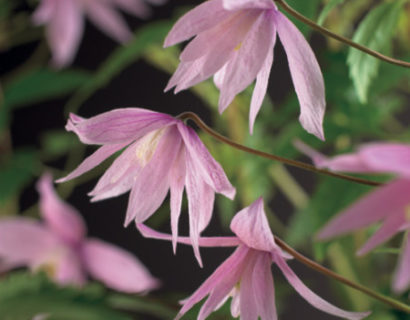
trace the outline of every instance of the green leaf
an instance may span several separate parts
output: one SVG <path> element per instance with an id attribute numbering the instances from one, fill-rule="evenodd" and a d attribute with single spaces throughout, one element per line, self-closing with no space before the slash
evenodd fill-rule
<path id="1" fill-rule="evenodd" d="M 396 2 L 383 3 L 378 6 L 369 13 L 360 24 L 353 37 L 353 41 L 363 45 L 373 50 L 380 52 L 386 52 L 390 46 L 391 39 L 399 17 L 402 1 L 394 1 Z M 353 81 L 360 102 L 367 103 L 368 91 L 369 87 L 373 79 L 377 76 L 380 62 L 381 61 L 365 53 L 350 47 L 347 59 L 347 63 L 349 67 L 350 76 Z"/>
<path id="2" fill-rule="evenodd" d="M 321 12 L 317 20 L 317 23 L 322 26 L 327 17 L 330 12 L 338 5 L 345 1 L 346 0 L 330 0 L 324 7 Z"/>
<path id="3" fill-rule="evenodd" d="M 76 112 L 81 105 L 86 100 L 99 89 L 106 85 L 120 72 L 129 65 L 138 60 L 148 47 L 155 43 L 161 43 L 172 26 L 170 21 L 159 21 L 161 22 L 152 23 L 139 30 L 132 41 L 127 45 L 119 48 L 112 54 L 102 64 L 97 71 L 87 83 L 87 84 L 81 87 L 67 104 L 65 108 L 66 113 L 71 112 Z"/>

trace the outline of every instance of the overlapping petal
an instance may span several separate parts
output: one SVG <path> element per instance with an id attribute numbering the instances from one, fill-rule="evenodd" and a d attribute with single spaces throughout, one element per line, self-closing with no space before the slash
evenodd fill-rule
<path id="1" fill-rule="evenodd" d="M 407 240 L 405 241 L 403 250 L 400 256 L 396 272 L 395 273 L 393 284 L 393 289 L 396 293 L 400 293 L 406 290 L 410 285 L 410 271 L 409 273 L 410 267 L 410 232 L 407 236 Z"/>

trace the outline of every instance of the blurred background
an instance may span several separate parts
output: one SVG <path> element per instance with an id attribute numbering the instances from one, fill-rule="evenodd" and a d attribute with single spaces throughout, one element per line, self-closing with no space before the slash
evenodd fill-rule
<path id="1" fill-rule="evenodd" d="M 30 18 L 38 3 L 33 0 L 0 0 L 0 82 L 2 90 L 0 117 L 0 216 L 21 215 L 38 217 L 38 195 L 33 185 L 44 170 L 51 170 L 56 178 L 64 176 L 96 149 L 80 143 L 74 134 L 65 132 L 64 128 L 69 111 L 86 118 L 120 107 L 140 107 L 175 115 L 192 110 L 214 129 L 238 142 L 267 152 L 308 161 L 293 146 L 293 140 L 299 139 L 330 155 L 351 151 L 361 142 L 380 140 L 410 142 L 409 120 L 410 78 L 408 70 L 382 62 L 364 61 L 372 66 L 372 71 L 365 80 L 350 75 L 356 63 L 346 61 L 356 53 L 342 44 L 318 34 L 300 23 L 296 23 L 311 45 L 320 63 L 325 80 L 327 104 L 324 126 L 326 138 L 325 144 L 306 133 L 298 123 L 299 107 L 290 76 L 286 56 L 279 41 L 275 47 L 274 62 L 269 84 L 269 93 L 256 120 L 254 134 L 249 136 L 248 117 L 251 88 L 240 94 L 222 116 L 217 113 L 218 91 L 210 80 L 177 95 L 163 90 L 178 64 L 179 46 L 162 49 L 162 41 L 177 18 L 200 2 L 191 0 L 168 0 L 164 5 L 152 6 L 152 14 L 146 21 L 124 13 L 126 21 L 136 36 L 124 47 L 108 37 L 87 20 L 84 34 L 74 62 L 64 69 L 56 70 L 49 65 L 50 54 L 43 28 L 33 26 Z M 393 295 L 390 290 L 391 275 L 396 263 L 402 236 L 396 237 L 384 247 L 359 259 L 354 253 L 374 230 L 370 228 L 330 242 L 314 242 L 314 235 L 329 219 L 372 188 L 326 177 L 319 177 L 304 171 L 242 153 L 218 142 L 198 131 L 201 137 L 217 161 L 221 163 L 238 193 L 234 202 L 217 195 L 215 213 L 204 235 L 230 235 L 229 224 L 234 214 L 260 196 L 264 197 L 272 231 L 302 253 L 348 278 L 388 295 Z M 233 250 L 227 249 L 202 249 L 204 268 L 200 268 L 194 258 L 191 248 L 180 245 L 174 257 L 170 243 L 143 239 L 134 227 L 122 227 L 129 194 L 91 204 L 87 195 L 112 159 L 82 177 L 57 186 L 59 194 L 81 212 L 87 223 L 89 236 L 97 237 L 116 244 L 134 253 L 162 283 L 162 288 L 144 297 L 122 295 L 106 290 L 95 284 L 85 291 L 104 297 L 104 303 L 134 319 L 172 319 L 178 311 L 178 300 L 191 294 Z M 370 13 L 381 6 L 391 5 L 392 1 L 358 0 L 354 1 L 288 0 L 289 4 L 303 14 L 337 33 L 352 38 L 363 23 L 371 24 Z M 372 320 L 408 319 L 404 313 L 391 310 L 368 297 L 311 271 L 294 260 L 289 265 L 311 289 L 334 304 L 349 310 L 373 310 Z M 289 320 L 303 316 L 310 319 L 329 319 L 333 317 L 317 310 L 301 299 L 282 277 L 278 269 L 273 267 L 277 307 L 280 319 Z M 403 1 L 391 32 L 380 31 L 382 39 L 375 50 L 410 61 L 410 3 Z M 148 222 L 149 226 L 169 232 L 169 198 Z M 24 307 L 30 289 L 24 288 L 19 291 L 16 284 L 14 299 Z M 187 205 L 184 197 L 181 233 L 188 234 Z M 212 315 L 210 319 L 226 319 L 230 317 L 228 303 L 222 309 Z M 0 304 L 3 290 L 11 290 L 12 281 L 7 284 L 9 274 L 4 274 L 0 286 Z M 182 319 L 195 319 L 198 306 Z M 48 301 L 39 299 L 38 311 L 46 307 Z M 0 306 L 0 319 L 14 320 L 12 311 L 3 319 Z M 373 46 L 366 37 L 357 39 L 365 45 Z M 372 176 L 370 179 L 384 181 L 390 177 Z M 23 276 L 20 270 L 15 283 Z"/>

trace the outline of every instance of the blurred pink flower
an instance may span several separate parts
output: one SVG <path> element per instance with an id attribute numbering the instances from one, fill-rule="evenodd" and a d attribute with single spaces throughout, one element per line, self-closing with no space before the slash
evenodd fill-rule
<path id="1" fill-rule="evenodd" d="M 332 219 L 318 234 L 318 238 L 326 239 L 345 234 L 358 229 L 363 228 L 379 221 L 383 221 L 382 225 L 363 246 L 359 249 L 358 254 L 363 255 L 388 240 L 396 234 L 402 231 L 410 231 L 410 146 L 406 144 L 392 143 L 371 143 L 362 145 L 357 152 L 328 158 L 301 142 L 296 142 L 297 148 L 312 158 L 316 166 L 336 171 L 363 173 L 393 173 L 400 176 L 391 182 L 371 192 L 362 198 Z M 405 291 L 410 285 L 410 233 L 408 233 L 393 281 L 393 290 L 398 293 Z"/>
<path id="2" fill-rule="evenodd" d="M 309 45 L 297 28 L 279 11 L 272 0 L 209 0 L 201 4 L 180 18 L 169 33 L 164 44 L 165 48 L 196 36 L 185 48 L 180 56 L 180 65 L 168 83 L 166 91 L 175 86 L 175 93 L 188 88 L 214 75 L 214 82 L 220 90 L 219 109 L 221 113 L 227 108 L 237 94 L 244 90 L 256 79 L 256 83 L 252 98 L 250 109 L 250 132 L 252 133 L 255 119 L 260 108 L 267 90 L 269 76 L 273 60 L 273 49 L 278 35 L 286 52 L 292 78 L 301 108 L 300 122 L 305 129 L 319 138 L 324 139 L 322 124 L 325 110 L 325 99 L 323 77 L 318 63 Z"/>
<path id="3" fill-rule="evenodd" d="M 40 212 L 46 223 L 42 224 L 30 218 L 8 218 L 0 220 L 0 270 L 4 271 L 16 267 L 27 266 L 33 270 L 43 270 L 57 282 L 63 284 L 70 284 L 81 285 L 85 283 L 87 273 L 107 286 L 115 290 L 132 293 L 143 292 L 156 288 L 160 282 L 153 278 L 143 264 L 127 251 L 113 245 L 97 239 L 86 239 L 86 227 L 80 214 L 72 207 L 59 199 L 53 188 L 51 175 L 45 174 L 39 181 L 37 186 L 40 194 Z"/>
<path id="4" fill-rule="evenodd" d="M 178 224 L 184 187 L 186 187 L 188 201 L 190 233 L 196 257 L 201 265 L 198 243 L 199 235 L 209 223 L 212 215 L 215 193 L 220 193 L 231 199 L 235 196 L 235 191 L 226 176 L 221 166 L 213 158 L 194 131 L 179 120 L 168 115 L 138 108 L 127 108 L 113 110 L 86 120 L 72 114 L 65 129 L 75 132 L 83 143 L 103 145 L 96 152 L 82 162 L 77 169 L 57 182 L 70 180 L 92 169 L 117 151 L 127 147 L 100 179 L 95 187 L 90 193 L 93 201 L 114 197 L 131 190 L 126 216 L 125 225 L 133 221 L 141 223 L 148 219 L 161 205 L 170 189 L 171 213 L 171 226 L 174 239 L 174 251 L 178 232 Z"/>
<path id="5" fill-rule="evenodd" d="M 88 16 L 94 24 L 107 34 L 116 40 L 122 43 L 129 41 L 133 35 L 126 25 L 124 19 L 116 12 L 116 7 L 136 16 L 144 18 L 151 12 L 145 2 L 159 3 L 161 1 L 155 0 L 50 0 L 42 0 L 39 6 L 33 16 L 34 23 L 38 25 L 47 25 L 46 30 L 47 39 L 53 55 L 53 64 L 57 67 L 62 67 L 71 63 L 77 51 L 82 35 L 84 27 L 84 15 Z"/>
<path id="6" fill-rule="evenodd" d="M 367 316 L 370 312 L 348 312 L 340 309 L 330 304 L 308 289 L 290 268 L 285 260 L 290 257 L 278 247 L 271 232 L 263 207 L 263 200 L 259 197 L 253 204 L 237 213 L 231 223 L 231 229 L 238 237 L 214 237 L 210 238 L 202 237 L 199 242 L 201 246 L 210 247 L 237 247 L 233 254 L 215 270 L 213 274 L 188 298 L 181 302 L 183 306 L 175 319 L 179 319 L 198 302 L 209 296 L 201 308 L 197 319 L 202 320 L 207 318 L 211 313 L 219 308 L 230 296 L 232 297 L 231 308 L 232 316 L 248 320 L 255 320 L 259 317 L 263 320 L 277 319 L 274 292 L 274 285 L 271 270 L 272 261 L 278 266 L 287 280 L 302 297 L 315 307 L 325 312 L 347 319 L 361 319 Z M 170 240 L 171 236 L 157 232 L 142 224 L 137 224 L 137 228 L 146 237 L 165 240 Z M 187 244 L 192 244 L 189 238 L 179 237 L 177 241 Z"/>

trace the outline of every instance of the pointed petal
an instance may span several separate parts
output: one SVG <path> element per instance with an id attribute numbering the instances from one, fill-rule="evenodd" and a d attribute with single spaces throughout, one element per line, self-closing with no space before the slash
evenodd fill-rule
<path id="1" fill-rule="evenodd" d="M 0 258 L 11 264 L 22 265 L 30 264 L 47 252 L 60 244 L 60 242 L 50 230 L 36 221 L 26 218 L 10 218 L 0 220 Z"/>
<path id="2" fill-rule="evenodd" d="M 168 126 L 176 122 L 175 119 L 168 115 L 151 111 L 146 109 L 136 108 L 122 108 L 103 113 L 88 119 L 79 118 L 79 117 L 71 114 L 66 126 L 66 130 L 75 132 L 83 143 L 90 144 L 113 144 L 131 142 L 131 140 L 136 140 L 150 132 L 157 129 Z"/>
<path id="3" fill-rule="evenodd" d="M 64 202 L 59 198 L 54 189 L 51 174 L 47 173 L 40 178 L 37 184 L 37 188 L 40 195 L 40 204 L 39 202 L 42 217 L 44 218 L 47 224 L 56 236 L 69 243 L 75 244 L 80 243 L 86 234 L 86 227 L 83 219 L 79 212 L 70 205 Z"/>
<path id="4" fill-rule="evenodd" d="M 389 215 L 383 223 L 382 225 L 372 236 L 366 243 L 357 253 L 359 255 L 363 255 L 367 253 L 379 245 L 385 242 L 393 236 L 400 231 L 401 227 L 406 223 L 405 218 L 405 214 L 403 209 L 399 209 L 398 212 L 390 212 Z"/>
<path id="5" fill-rule="evenodd" d="M 221 90 L 223 82 L 224 82 L 224 78 L 226 73 L 227 67 L 228 66 L 230 62 L 228 61 L 221 69 L 214 74 L 213 80 L 216 87 L 220 90 Z"/>
<path id="6" fill-rule="evenodd" d="M 371 312 L 349 312 L 336 307 L 326 301 L 317 295 L 308 288 L 304 284 L 297 276 L 287 264 L 285 260 L 281 256 L 274 254 L 273 256 L 275 261 L 285 277 L 288 281 L 301 296 L 308 302 L 313 306 L 318 309 L 325 312 L 342 318 L 354 320 L 358 320 L 367 317 Z"/>
<path id="7" fill-rule="evenodd" d="M 147 219 L 157 210 L 164 200 L 167 194 L 169 187 L 169 173 L 179 151 L 181 143 L 181 139 L 176 127 L 172 126 L 166 128 L 150 161 L 145 166 L 139 174 L 131 191 L 128 204 L 125 225 L 128 225 L 134 218 L 137 223 L 142 223 Z"/>
<path id="8" fill-rule="evenodd" d="M 273 1 L 269 0 L 223 0 L 223 7 L 227 10 L 231 10 L 231 11 L 235 10 L 252 9 L 275 9 L 277 8 Z"/>
<path id="9" fill-rule="evenodd" d="M 97 166 L 102 162 L 112 155 L 116 152 L 125 147 L 129 143 L 123 143 L 119 144 L 105 145 L 101 147 L 91 155 L 84 160 L 76 169 L 66 176 L 55 181 L 58 183 L 66 182 L 79 176 L 87 172 Z"/>
<path id="10" fill-rule="evenodd" d="M 231 184 L 226 176 L 224 171 L 220 164 L 214 159 L 193 129 L 180 122 L 178 124 L 178 129 L 182 137 L 187 150 L 187 154 L 189 154 L 195 165 L 196 170 L 201 174 L 206 183 L 210 185 L 215 191 L 224 195 L 230 199 L 234 198 L 236 190 Z"/>
<path id="11" fill-rule="evenodd" d="M 117 6 L 124 11 L 132 14 L 138 17 L 143 18 L 147 18 L 150 16 L 151 12 L 150 8 L 146 5 L 145 1 L 139 0 L 113 0 L 116 6 Z"/>
<path id="12" fill-rule="evenodd" d="M 186 164 L 185 147 L 181 147 L 178 155 L 170 172 L 170 182 L 171 222 L 171 229 L 173 237 L 172 243 L 173 245 L 174 255 L 176 252 L 176 247 L 178 235 L 178 224 L 181 211 L 181 206 L 186 174 Z"/>
<path id="13" fill-rule="evenodd" d="M 320 231 L 317 237 L 320 239 L 325 239 L 337 236 L 362 228 L 378 221 L 389 215 L 390 213 L 402 208 L 408 204 L 408 193 L 405 192 L 410 189 L 410 181 L 403 179 L 401 180 L 397 180 L 379 188 L 360 199 L 347 209 L 339 214 L 334 218 L 322 229 Z"/>
<path id="14" fill-rule="evenodd" d="M 56 2 L 52 0 L 42 0 L 38 6 L 33 14 L 32 19 L 33 23 L 37 25 L 45 24 L 49 22 L 52 18 L 55 11 L 55 6 Z"/>
<path id="15" fill-rule="evenodd" d="M 160 282 L 152 277 L 148 270 L 138 259 L 128 252 L 111 244 L 95 239 L 89 239 L 84 245 L 83 250 L 85 265 L 90 274 L 96 279 L 102 282 L 107 286 L 116 290 L 129 293 L 144 292 L 157 288 Z"/>
<path id="16" fill-rule="evenodd" d="M 99 0 L 89 0 L 85 2 L 85 7 L 87 14 L 91 21 L 107 34 L 121 43 L 128 42 L 132 37 L 132 33 L 128 28 L 124 20 L 117 11 L 106 2 Z"/>
<path id="17" fill-rule="evenodd" d="M 256 82 L 254 90 L 252 96 L 250 108 L 249 121 L 250 132 L 252 135 L 255 120 L 258 113 L 262 104 L 267 91 L 268 83 L 269 78 L 273 62 L 274 51 L 273 51 L 276 41 L 276 28 L 274 24 L 272 26 L 273 30 L 274 28 L 273 39 L 271 42 L 271 46 L 268 51 L 267 57 L 266 57 L 261 69 L 258 74 L 256 78 Z"/>
<path id="18" fill-rule="evenodd" d="M 410 177 L 410 168 L 409 164 L 410 156 L 410 145 L 406 144 L 390 143 L 370 143 L 362 146 L 359 151 L 360 155 L 364 160 L 374 171 L 381 172 L 393 172 L 398 174 L 402 176 Z"/>
<path id="19" fill-rule="evenodd" d="M 199 237 L 199 246 L 204 247 L 234 247 L 238 246 L 243 243 L 236 237 Z M 143 224 L 136 224 L 137 228 L 144 237 L 154 239 L 172 241 L 172 236 L 168 234 L 162 233 L 154 230 Z M 192 240 L 188 237 L 183 237 L 179 236 L 177 239 L 178 243 L 192 245 Z"/>
<path id="20" fill-rule="evenodd" d="M 253 82 L 261 69 L 271 48 L 274 37 L 274 31 L 273 14 L 269 11 L 262 11 L 246 35 L 239 48 L 235 52 L 227 67 L 222 86 L 219 101 L 219 112 L 222 113 L 229 105 L 237 94 L 241 92 Z"/>
<path id="21" fill-rule="evenodd" d="M 226 18 L 231 14 L 222 7 L 222 0 L 208 0 L 197 6 L 179 19 L 173 27 L 167 36 L 164 43 L 164 47 L 168 47 L 180 42 L 187 40 L 195 35 L 213 27 Z"/>
<path id="22" fill-rule="evenodd" d="M 410 287 L 410 271 L 409 273 L 410 268 L 410 232 L 407 235 L 407 240 L 402 251 L 395 274 L 393 284 L 393 290 L 397 293 L 401 293 Z"/>
<path id="23" fill-rule="evenodd" d="M 275 11 L 276 24 L 279 37 L 284 47 L 288 59 L 291 75 L 300 104 L 301 112 L 299 119 L 305 130 L 324 141 L 323 124 L 323 120 L 325 109 L 325 95 L 323 77 L 319 65 L 311 48 L 299 30 L 279 11 Z"/>
<path id="24" fill-rule="evenodd" d="M 260 197 L 249 206 L 238 212 L 234 217 L 231 222 L 230 228 L 246 245 L 257 250 L 268 251 L 279 250 L 275 243 L 274 238 L 269 226 L 263 206 L 264 206 L 262 197 Z"/>

